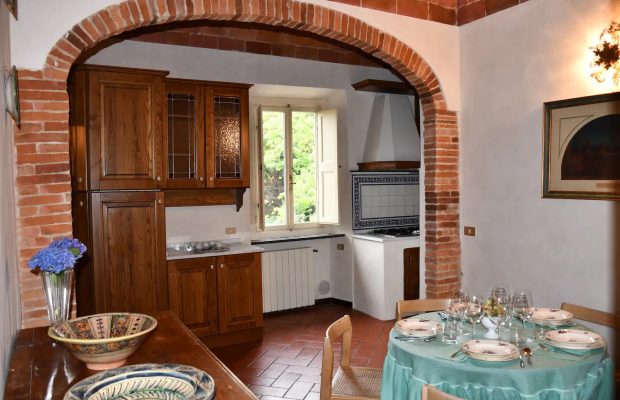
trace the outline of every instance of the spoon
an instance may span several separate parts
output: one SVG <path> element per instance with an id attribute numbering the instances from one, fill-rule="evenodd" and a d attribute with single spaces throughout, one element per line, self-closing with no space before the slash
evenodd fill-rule
<path id="1" fill-rule="evenodd" d="M 528 347 L 524 347 L 522 350 L 523 355 L 525 355 L 527 359 L 528 366 L 531 367 L 532 367 L 532 359 L 531 361 L 532 350 Z"/>
<path id="2" fill-rule="evenodd" d="M 519 354 L 520 366 L 521 368 L 525 368 L 525 364 L 523 360 L 523 352 L 522 350 Z"/>

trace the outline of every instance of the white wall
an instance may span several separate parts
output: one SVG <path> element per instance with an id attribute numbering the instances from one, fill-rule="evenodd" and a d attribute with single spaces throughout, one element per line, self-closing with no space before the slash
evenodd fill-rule
<path id="1" fill-rule="evenodd" d="M 542 134 L 543 102 L 616 91 L 620 88 L 598 83 L 589 76 L 589 47 L 594 44 L 603 28 L 620 15 L 620 2 L 613 0 L 533 0 L 461 27 L 461 154 L 462 224 L 476 227 L 476 237 L 462 236 L 464 286 L 483 293 L 497 282 L 508 282 L 511 286 L 531 289 L 536 304 L 540 306 L 559 306 L 563 300 L 611 312 L 613 306 L 613 248 L 618 245 L 619 232 L 613 232 L 612 222 L 614 201 L 541 199 Z"/>
<path id="2" fill-rule="evenodd" d="M 397 37 L 418 52 L 430 65 L 436 73 L 446 95 L 450 109 L 458 110 L 460 97 L 459 89 L 458 28 L 454 26 L 356 7 L 324 0 L 307 0 L 306 2 L 320 5 L 327 8 L 335 9 L 362 20 L 369 24 Z M 57 41 L 76 24 L 86 17 L 108 6 L 120 2 L 115 0 L 29 0 L 19 2 L 19 21 L 11 21 L 12 40 L 11 45 L 11 53 L 15 64 L 21 68 L 38 69 L 42 67 L 49 52 Z"/>
<path id="3" fill-rule="evenodd" d="M 19 287 L 17 275 L 17 254 L 15 236 L 15 219 L 13 134 L 11 117 L 5 111 L 4 96 L 0 95 L 0 184 L 4 192 L 0 199 L 0 315 L 2 319 L 0 326 L 0 393 L 4 393 L 4 387 L 14 334 L 21 324 L 20 317 Z M 0 72 L 3 76 L 4 69 L 11 67 L 11 59 L 9 53 L 9 18 L 12 18 L 4 4 L 0 4 Z M 0 82 L 0 89 L 4 89 L 3 78 Z"/>

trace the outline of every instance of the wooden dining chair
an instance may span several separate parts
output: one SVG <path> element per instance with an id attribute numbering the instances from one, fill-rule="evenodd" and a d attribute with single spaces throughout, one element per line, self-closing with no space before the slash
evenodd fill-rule
<path id="1" fill-rule="evenodd" d="M 352 338 L 352 326 L 350 317 L 345 315 L 328 327 L 324 341 L 323 352 L 320 391 L 320 400 L 341 399 L 359 400 L 364 399 L 379 399 L 382 374 L 382 369 L 363 367 L 350 367 L 351 344 Z M 333 345 L 338 338 L 342 338 L 340 364 L 333 379 L 334 356 Z"/>
<path id="2" fill-rule="evenodd" d="M 433 311 L 445 310 L 449 308 L 450 304 L 450 299 L 420 299 L 416 300 L 402 300 L 397 302 L 396 319 L 401 320 L 402 318 L 410 315 Z"/>
<path id="3" fill-rule="evenodd" d="M 424 384 L 422 392 L 422 400 L 461 400 L 463 399 L 446 393 L 430 385 Z"/>
<path id="4" fill-rule="evenodd" d="M 606 312 L 593 309 L 569 303 L 562 303 L 561 309 L 573 313 L 574 318 L 613 328 L 615 326 L 614 322 L 615 318 L 613 314 Z"/>

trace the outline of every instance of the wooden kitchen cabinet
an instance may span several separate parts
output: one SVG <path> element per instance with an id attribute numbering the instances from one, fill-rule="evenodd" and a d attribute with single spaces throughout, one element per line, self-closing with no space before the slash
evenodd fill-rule
<path id="1" fill-rule="evenodd" d="M 171 79 L 165 79 L 165 99 L 166 103 L 164 119 L 165 157 L 165 189 L 224 188 L 249 188 L 249 128 L 248 89 L 252 85 Z"/>
<path id="2" fill-rule="evenodd" d="M 262 302 L 261 260 L 259 252 L 244 254 L 172 260 L 168 261 L 168 289 L 170 309 L 199 337 L 218 335 L 221 337 L 210 340 L 210 345 L 222 345 L 257 339 L 255 335 L 245 335 L 245 331 L 255 333 L 257 328 L 261 328 L 263 323 Z"/>
<path id="3" fill-rule="evenodd" d="M 90 232 L 89 265 L 80 265 L 76 287 L 79 315 L 107 312 L 138 312 L 151 314 L 168 309 L 167 282 L 165 259 L 165 233 L 163 193 L 153 191 L 119 192 L 90 193 L 88 197 L 89 209 L 79 214 L 79 204 L 74 206 L 74 224 L 88 227 Z M 74 234 L 80 235 L 79 231 L 74 230 Z"/>
<path id="4" fill-rule="evenodd" d="M 170 310 L 176 314 L 182 322 L 192 330 L 199 337 L 218 334 L 218 314 L 217 300 L 218 302 L 216 260 L 215 256 L 205 258 L 196 258 L 168 261 L 168 272 L 169 302 Z"/>
<path id="5" fill-rule="evenodd" d="M 73 190 L 157 189 L 163 187 L 162 173 L 163 167 L 162 99 L 163 79 L 167 72 L 146 70 L 90 66 L 80 66 L 75 69 L 69 82 L 71 101 L 71 166 Z"/>

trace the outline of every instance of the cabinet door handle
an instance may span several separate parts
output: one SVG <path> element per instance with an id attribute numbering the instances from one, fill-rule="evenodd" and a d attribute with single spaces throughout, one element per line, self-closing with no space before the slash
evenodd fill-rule
<path id="1" fill-rule="evenodd" d="M 210 265 L 210 269 L 213 270 L 214 269 L 214 265 Z"/>
<path id="2" fill-rule="evenodd" d="M 79 201 L 79 205 L 80 207 L 84 206 L 84 202 L 83 201 Z"/>
<path id="3" fill-rule="evenodd" d="M 159 176 L 157 176 L 156 179 L 157 181 L 161 181 L 161 177 Z"/>
<path id="4" fill-rule="evenodd" d="M 161 204 L 163 204 L 163 200 L 162 199 L 158 199 L 158 203 Z"/>
<path id="5" fill-rule="evenodd" d="M 199 181 L 202 182 L 204 181 L 204 177 L 200 176 L 202 177 L 199 177 Z"/>
<path id="6" fill-rule="evenodd" d="M 79 178 L 78 176 L 77 181 L 79 183 L 83 182 L 83 180 L 80 176 Z"/>
<path id="7" fill-rule="evenodd" d="M 212 176 L 208 178 L 210 179 L 208 180 L 213 181 L 214 179 L 214 177 Z"/>
<path id="8" fill-rule="evenodd" d="M 222 269 L 224 269 L 224 264 L 221 264 L 220 267 Z"/>

